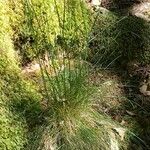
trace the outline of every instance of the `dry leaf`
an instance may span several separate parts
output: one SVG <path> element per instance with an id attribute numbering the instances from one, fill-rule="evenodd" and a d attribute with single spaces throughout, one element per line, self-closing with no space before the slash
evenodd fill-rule
<path id="1" fill-rule="evenodd" d="M 147 90 L 147 86 L 148 85 L 144 84 L 140 87 L 140 92 L 145 95 L 145 93 Z"/>
<path id="2" fill-rule="evenodd" d="M 126 121 L 122 120 L 120 124 L 122 125 L 122 126 L 126 124 Z"/>
<path id="3" fill-rule="evenodd" d="M 127 114 L 129 114 L 131 116 L 135 116 L 136 114 L 130 111 L 126 110 Z"/>

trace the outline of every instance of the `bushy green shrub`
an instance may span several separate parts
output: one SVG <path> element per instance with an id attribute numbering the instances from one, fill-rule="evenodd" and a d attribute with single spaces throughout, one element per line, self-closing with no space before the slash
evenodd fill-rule
<path id="1" fill-rule="evenodd" d="M 12 111 L 12 109 L 10 106 L 10 101 L 11 99 L 8 92 L 6 92 L 8 82 L 1 79 L 0 80 L 1 85 L 0 88 L 0 110 L 1 114 L 0 119 L 0 148 L 1 150 L 5 150 L 7 149 L 9 150 L 18 149 L 18 150 L 22 148 L 25 143 L 27 142 L 26 139 L 26 134 L 27 130 L 26 123 L 25 119 L 21 117 L 21 116 L 18 112 L 18 114 Z M 15 92 L 14 95 L 15 97 Z"/>

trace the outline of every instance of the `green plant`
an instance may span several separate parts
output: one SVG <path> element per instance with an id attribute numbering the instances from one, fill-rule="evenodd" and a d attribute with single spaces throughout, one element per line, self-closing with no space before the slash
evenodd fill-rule
<path id="1" fill-rule="evenodd" d="M 0 145 L 0 149 L 6 149 L 11 150 L 16 149 L 28 149 L 32 150 L 43 149 L 63 149 L 70 150 L 74 149 L 89 150 L 110 149 L 110 146 L 113 150 L 115 145 L 118 150 L 117 137 L 113 131 L 116 126 L 110 119 L 98 113 L 94 106 L 95 106 L 95 102 L 92 97 L 95 90 L 89 83 L 89 70 L 91 66 L 85 61 L 89 53 L 88 48 L 89 34 L 91 26 L 89 13 L 84 2 L 80 0 L 70 0 L 59 1 L 41 0 L 31 0 L 17 1 L 19 5 L 15 5 L 17 12 L 13 11 L 14 7 L 14 1 L 9 1 L 5 0 L 0 3 L 0 23 L 2 27 L 0 30 L 0 43 L 2 50 L 0 53 L 0 84 L 0 103 L 1 104 L 0 110 L 3 114 L 0 118 Z M 17 56 L 14 51 L 13 43 L 11 39 L 16 34 L 17 36 L 20 48 L 24 49 L 27 56 L 31 60 L 36 57 L 41 69 L 41 73 L 40 80 L 37 79 L 38 86 L 31 85 L 30 81 L 26 81 L 20 73 L 20 70 L 18 66 Z M 45 60 L 40 56 L 44 54 L 46 56 Z M 22 9 L 24 13 L 22 17 Z M 17 34 L 13 32 L 17 30 Z M 14 16 L 9 15 L 14 13 Z"/>
<path id="2" fill-rule="evenodd" d="M 44 0 L 33 0 L 28 3 L 25 0 L 15 1 L 15 5 L 11 0 L 10 5 L 13 9 L 12 14 L 15 16 L 11 19 L 14 25 L 15 35 L 14 39 L 16 48 L 19 52 L 21 56 L 23 65 L 29 62 L 41 55 L 45 54 L 45 50 L 41 47 L 41 43 L 44 42 L 46 36 L 47 43 L 50 47 L 54 46 L 56 43 L 64 47 L 68 51 L 73 53 L 73 55 L 78 55 L 76 49 L 79 48 L 83 49 L 84 44 L 87 32 L 90 28 L 90 14 L 83 2 L 77 1 L 60 1 L 50 0 L 52 1 Z M 35 45 L 40 45 L 39 50 L 35 49 Z M 30 8 L 30 4 L 33 6 Z M 63 23 L 65 18 L 65 24 Z M 62 36 L 63 33 L 66 36 Z M 65 14 L 63 13 L 65 9 Z M 57 5 L 57 10 L 56 8 Z"/>
<path id="3" fill-rule="evenodd" d="M 45 95 L 44 101 L 45 105 L 45 115 L 47 122 L 41 128 L 36 130 L 31 141 L 35 141 L 33 145 L 28 145 L 27 149 L 60 149 L 65 150 L 88 149 L 97 150 L 101 148 L 104 149 L 109 149 L 110 145 L 109 128 L 108 131 L 105 127 L 105 122 L 107 125 L 107 119 L 101 115 L 93 108 L 94 101 L 92 101 L 91 95 L 94 90 L 89 84 L 88 76 L 89 70 L 89 64 L 81 58 L 86 58 L 88 53 L 87 42 L 88 37 L 90 29 L 85 27 L 87 27 L 87 22 L 83 22 L 88 18 L 88 16 L 81 18 L 81 24 L 78 24 L 77 19 L 74 20 L 75 15 L 79 9 L 84 10 L 83 6 L 83 2 L 79 0 L 75 1 L 62 1 L 62 3 L 58 3 L 54 0 L 54 8 L 58 23 L 58 27 L 59 31 L 54 37 L 54 44 L 51 45 L 52 42 L 49 41 L 49 31 L 45 25 L 49 24 L 48 19 L 49 15 L 46 11 L 43 16 L 42 10 L 38 14 L 35 10 L 36 4 L 27 0 L 26 3 L 27 7 L 26 7 L 29 16 L 33 16 L 33 20 L 38 23 L 36 28 L 33 24 L 28 24 L 28 28 L 30 29 L 30 32 L 34 33 L 35 41 L 34 49 L 39 51 L 40 50 L 47 51 L 47 61 L 42 60 L 38 56 L 38 63 L 40 64 L 41 72 L 41 76 L 43 83 L 42 90 L 43 88 L 43 95 Z M 50 5 L 46 6 L 44 2 L 44 4 L 39 6 L 44 10 Z M 71 8 L 76 5 L 80 8 L 77 9 Z M 76 39 L 77 37 L 79 41 L 77 43 L 72 39 Z M 59 8 L 62 6 L 67 6 L 62 9 Z M 52 68 L 53 69 L 53 73 L 49 70 Z M 103 122 L 102 124 L 100 120 L 106 120 Z M 70 45 L 73 41 L 74 46 Z M 87 30 L 81 31 L 82 28 Z M 82 16 L 84 13 L 82 10 Z M 41 35 L 43 36 L 41 39 Z"/>
<path id="4" fill-rule="evenodd" d="M 30 83 L 26 81 L 20 76 L 17 74 L 19 74 L 18 70 L 17 70 L 8 66 L 12 64 L 7 64 L 5 63 L 5 67 L 1 62 L 0 65 L 1 70 L 0 75 L 1 75 L 0 82 L 1 83 L 0 90 L 0 105 L 1 103 L 0 110 L 1 114 L 0 121 L 0 149 L 9 149 L 7 150 L 19 149 L 23 148 L 26 143 L 27 143 L 28 128 L 30 125 L 30 128 L 35 125 L 41 121 L 36 121 L 42 111 L 41 110 L 39 103 L 39 101 L 41 98 L 40 94 L 37 93 L 37 91 L 34 86 Z M 8 61 L 4 60 L 3 58 L 3 63 Z"/>
<path id="5" fill-rule="evenodd" d="M 12 112 L 10 105 L 11 97 L 9 97 L 10 91 L 8 93 L 7 90 L 8 86 L 10 86 L 11 82 L 7 82 L 10 80 L 8 73 L 13 74 L 15 69 L 17 69 L 17 63 L 15 59 L 15 55 L 11 38 L 12 34 L 12 30 L 10 26 L 9 17 L 9 8 L 7 4 L 8 1 L 0 1 L 0 27 L 1 25 L 0 32 L 0 114 L 1 112 L 0 121 L 0 149 L 4 150 L 9 149 L 9 150 L 18 149 L 22 148 L 24 144 L 26 141 L 26 134 L 25 136 L 26 130 L 26 123 L 24 119 L 20 117 L 20 114 L 16 114 Z M 14 76 L 16 75 L 15 73 Z"/>
<path id="6" fill-rule="evenodd" d="M 133 16 L 124 16 L 118 13 L 115 13 L 105 10 L 106 11 L 100 10 L 96 13 L 97 19 L 95 25 L 92 32 L 92 40 L 89 45 L 90 45 L 91 53 L 89 59 L 92 63 L 97 64 L 105 68 L 120 64 L 124 65 L 128 63 L 128 62 L 137 61 L 144 64 L 148 64 L 150 59 L 149 54 L 149 40 L 150 42 L 149 35 L 149 27 L 150 29 L 149 23 L 137 17 Z"/>
<path id="7" fill-rule="evenodd" d="M 20 74 L 20 70 L 18 66 L 18 57 L 15 52 L 12 39 L 13 33 L 11 21 L 10 16 L 12 17 L 9 8 L 9 2 L 11 1 L 3 0 L 5 1 L 0 1 L 0 26 L 1 24 L 0 33 L 0 115 L 1 113 L 0 120 L 0 149 L 3 150 L 12 150 L 16 149 L 17 150 L 22 149 L 27 142 L 27 140 L 28 126 L 35 125 L 36 118 L 41 112 L 39 104 L 39 100 L 41 99 L 41 96 L 30 82 L 23 79 L 23 78 Z M 32 124 L 31 122 L 32 119 Z"/>
<path id="8" fill-rule="evenodd" d="M 89 60 L 96 65 L 99 65 L 107 67 L 115 62 L 116 58 L 120 57 L 121 53 L 121 51 L 117 50 L 119 44 L 117 43 L 116 38 L 117 38 L 119 33 L 115 26 L 120 20 L 116 15 L 112 13 L 107 11 L 101 12 L 101 10 L 99 10 L 95 15 L 94 13 L 94 17 L 97 18 L 95 22 L 95 24 L 92 31 L 92 35 L 91 39 L 93 39 L 89 42 L 89 46 L 91 50 L 91 52 L 89 56 Z M 107 56 L 107 60 L 106 58 Z"/>
<path id="9" fill-rule="evenodd" d="M 1 88 L 0 90 L 1 95 L 0 98 L 0 105 L 1 103 L 0 110 L 1 114 L 0 121 L 0 149 L 3 150 L 9 149 L 7 150 L 19 149 L 23 147 L 24 143 L 26 143 L 26 123 L 24 119 L 20 117 L 20 115 L 12 113 L 7 102 L 7 101 L 11 100 L 3 93 L 2 92 Z"/>

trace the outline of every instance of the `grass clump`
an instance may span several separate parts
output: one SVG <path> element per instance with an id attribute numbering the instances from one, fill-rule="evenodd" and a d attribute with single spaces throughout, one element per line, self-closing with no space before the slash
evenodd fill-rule
<path id="1" fill-rule="evenodd" d="M 52 149 L 73 150 L 71 149 L 91 150 L 108 149 L 116 147 L 117 150 L 119 146 L 117 139 L 119 139 L 112 130 L 117 126 L 104 116 L 98 113 L 94 107 L 95 103 L 92 96 L 95 89 L 89 84 L 89 69 L 91 66 L 85 60 L 89 53 L 87 47 L 89 31 L 91 26 L 89 18 L 89 14 L 84 2 L 79 0 L 75 1 L 76 0 L 69 1 L 65 0 L 58 3 L 56 0 L 52 1 L 44 0 L 33 1 L 25 0 L 23 1 L 18 1 L 18 5 L 21 2 L 21 17 L 23 9 L 23 19 L 21 22 L 21 29 L 18 21 L 11 19 L 6 10 L 2 8 L 2 20 L 0 22 L 3 26 L 0 40 L 2 47 L 2 51 L 0 54 L 0 72 L 1 76 L 0 81 L 2 86 L 0 88 L 1 96 L 0 102 L 2 105 L 0 109 L 3 113 L 3 115 L 0 119 L 2 123 L 0 126 L 0 132 L 2 132 L 0 139 L 1 149 L 20 149 L 41 150 Z M 18 48 L 25 50 L 25 63 L 28 62 L 27 59 L 31 60 L 35 56 L 40 67 L 40 79 L 36 82 L 41 84 L 35 87 L 28 81 L 25 80 L 20 73 L 16 56 L 11 38 L 13 34 L 12 28 L 14 24 L 20 28 L 16 30 L 18 34 Z M 13 7 L 13 3 L 9 3 L 10 7 L 4 1 L 0 6 L 8 8 Z M 41 57 L 44 53 L 46 56 L 45 60 Z M 4 17 L 8 17 L 5 21 Z M 24 58 L 24 54 L 20 55 Z"/>
<path id="2" fill-rule="evenodd" d="M 36 51 L 42 50 L 47 51 L 47 60 L 46 62 L 39 57 L 38 58 L 38 63 L 40 64 L 41 72 L 41 77 L 43 82 L 42 89 L 44 97 L 43 103 L 45 104 L 45 111 L 44 116 L 46 119 L 46 123 L 41 127 L 35 131 L 30 140 L 35 142 L 32 145 L 28 144 L 27 149 L 44 149 L 42 150 L 48 149 L 77 150 L 75 149 L 87 150 L 110 149 L 112 135 L 108 132 L 111 132 L 111 122 L 108 126 L 109 118 L 108 120 L 97 112 L 93 107 L 94 103 L 91 96 L 95 90 L 90 86 L 88 76 L 90 67 L 88 63 L 81 58 L 86 58 L 88 53 L 87 42 L 89 31 L 88 27 L 86 29 L 87 23 L 85 17 L 81 18 L 81 24 L 78 24 L 77 20 L 74 20 L 75 15 L 81 8 L 82 16 L 84 15 L 84 8 L 80 5 L 81 1 L 72 1 L 63 1 L 61 5 L 55 2 L 54 9 L 55 14 L 57 18 L 59 29 L 59 34 L 55 34 L 54 39 L 54 45 L 51 45 L 52 42 L 49 41 L 49 32 L 50 32 L 44 24 L 46 20 L 47 25 L 48 23 L 49 13 L 45 11 L 44 16 L 41 10 L 38 14 L 38 16 L 36 11 L 33 11 L 36 6 L 33 0 L 33 4 L 27 1 L 27 9 L 29 16 L 33 16 L 33 20 L 38 23 L 40 18 L 41 23 L 37 24 L 36 28 L 34 24 L 30 24 L 28 29 L 34 34 L 35 38 L 35 44 L 33 47 Z M 78 38 L 81 46 L 73 40 Z M 46 10 L 47 6 L 41 5 L 42 10 Z M 60 10 L 60 6 L 65 6 L 66 3 L 66 7 L 63 7 L 63 11 Z M 44 40 L 41 40 L 39 35 L 43 35 Z M 49 71 L 51 67 L 54 73 L 53 74 Z M 74 10 L 74 8 L 76 5 L 80 8 Z M 69 45 L 73 42 L 75 46 Z M 87 30 L 82 32 L 82 28 Z M 70 32 L 72 37 L 68 36 Z M 73 6 L 74 12 L 71 11 Z M 73 55 L 75 51 L 76 55 Z M 40 25 L 42 22 L 42 26 Z M 81 54 L 85 54 L 84 56 Z"/>
<path id="3" fill-rule="evenodd" d="M 66 61 L 62 64 L 60 64 L 64 66 L 61 70 L 57 71 L 58 68 L 53 63 L 54 72 L 55 70 L 54 76 L 48 73 L 46 68 L 42 63 L 41 68 L 43 72 L 43 94 L 45 97 L 43 103 L 45 103 L 45 114 L 46 122 L 43 126 L 36 130 L 31 141 L 36 141 L 26 149 L 47 149 L 47 147 L 51 147 L 55 149 L 65 149 L 69 150 L 74 149 L 94 149 L 92 150 L 98 149 L 102 147 L 109 149 L 110 141 L 106 138 L 109 138 L 109 134 L 105 129 L 105 125 L 101 127 L 100 124 L 101 119 L 105 121 L 105 117 L 101 116 L 94 108 L 92 108 L 94 102 L 91 99 L 92 92 L 94 92 L 93 88 L 89 86 L 88 82 L 87 69 L 87 64 L 83 64 L 78 60 L 74 61 L 72 67 L 70 63 L 72 61 L 68 59 L 68 65 Z"/>
<path id="4" fill-rule="evenodd" d="M 143 64 L 148 64 L 150 59 L 149 54 L 149 45 L 150 41 L 149 36 L 149 27 L 150 29 L 149 23 L 137 17 L 133 16 L 124 16 L 118 13 L 116 13 L 105 10 L 103 10 L 104 9 L 98 11 L 97 18 L 98 18 L 93 29 L 93 40 L 90 42 L 91 54 L 90 60 L 95 64 L 98 64 L 105 67 L 112 66 L 114 65 L 112 64 L 127 64 L 128 62 L 135 61 L 135 60 Z"/>

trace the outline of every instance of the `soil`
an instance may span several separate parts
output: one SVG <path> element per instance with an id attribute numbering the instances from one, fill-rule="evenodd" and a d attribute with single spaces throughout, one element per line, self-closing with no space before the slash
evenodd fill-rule
<path id="1" fill-rule="evenodd" d="M 149 130 L 150 124 L 150 96 L 146 96 L 142 93 L 140 92 L 139 87 L 139 81 L 137 76 L 130 76 L 127 71 L 121 70 L 118 67 L 118 71 L 117 69 L 105 70 L 98 70 L 94 73 L 91 74 L 91 79 L 93 84 L 98 87 L 99 91 L 99 93 L 95 99 L 99 100 L 97 108 L 99 112 L 104 113 L 111 117 L 112 119 L 116 121 L 121 125 L 128 128 L 133 128 L 134 132 L 143 142 L 135 138 L 132 141 L 128 149 L 136 150 L 137 149 L 146 150 L 150 149 L 150 138 L 149 134 L 150 128 Z"/>

